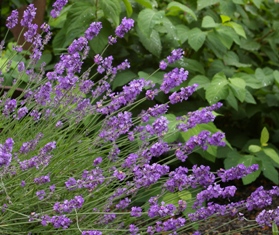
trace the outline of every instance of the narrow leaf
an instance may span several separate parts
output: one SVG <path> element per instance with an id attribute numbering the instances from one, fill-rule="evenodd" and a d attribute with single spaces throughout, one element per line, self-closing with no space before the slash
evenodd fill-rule
<path id="1" fill-rule="evenodd" d="M 127 15 L 129 17 L 132 15 L 133 11 L 132 6 L 129 0 L 122 0 L 124 4 L 126 9 Z"/>

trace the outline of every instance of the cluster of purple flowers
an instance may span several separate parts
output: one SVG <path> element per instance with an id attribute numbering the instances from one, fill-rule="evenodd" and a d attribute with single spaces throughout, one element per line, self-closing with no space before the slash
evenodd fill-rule
<path id="1" fill-rule="evenodd" d="M 101 169 L 97 168 L 90 171 L 85 170 L 82 175 L 82 179 L 77 180 L 73 177 L 70 177 L 65 183 L 66 188 L 69 190 L 73 190 L 79 188 L 86 188 L 91 191 L 95 189 L 96 187 L 104 182 L 105 178 L 103 175 L 103 171 Z"/>
<path id="2" fill-rule="evenodd" d="M 5 166 L 9 166 L 12 160 L 12 153 L 14 142 L 12 138 L 8 138 L 5 142 L 4 144 L 0 144 L 0 167 Z"/>
<path id="3" fill-rule="evenodd" d="M 53 209 L 56 212 L 60 214 L 66 213 L 70 213 L 75 209 L 79 209 L 83 206 L 84 200 L 82 196 L 75 196 L 74 199 L 68 200 L 64 200 L 64 202 L 63 203 L 57 202 L 54 204 Z"/>

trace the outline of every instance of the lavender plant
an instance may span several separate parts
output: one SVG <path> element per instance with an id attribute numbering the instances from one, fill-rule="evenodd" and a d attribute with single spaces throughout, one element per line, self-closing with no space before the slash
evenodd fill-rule
<path id="1" fill-rule="evenodd" d="M 212 112 L 220 107 L 220 102 L 177 118 L 178 125 L 174 128 L 170 128 L 167 116 L 169 106 L 187 100 L 197 88 L 196 84 L 171 92 L 187 78 L 189 72 L 181 68 L 175 68 L 165 73 L 160 88 L 147 79 L 139 78 L 122 87 L 122 91 L 113 92 L 110 85 L 117 73 L 130 67 L 128 60 L 118 65 L 113 65 L 113 56 L 105 57 L 101 54 L 94 55 L 94 64 L 82 72 L 83 61 L 88 57 L 89 49 L 88 42 L 97 36 L 102 28 L 101 22 L 93 22 L 81 37 L 73 41 L 66 53 L 61 55 L 53 71 L 45 71 L 43 63 L 39 71 L 34 68 L 50 38 L 51 34 L 48 24 L 41 25 L 42 34 L 37 33 L 38 26 L 32 23 L 36 10 L 31 3 L 24 13 L 23 18 L 19 23 L 26 28 L 24 35 L 26 41 L 33 44 L 28 64 L 23 58 L 16 65 L 15 69 L 10 69 L 12 59 L 23 52 L 21 45 L 16 45 L 6 61 L 1 64 L 1 74 L 12 75 L 16 69 L 19 74 L 9 91 L 2 94 L 0 106 L 1 112 L 0 167 L 2 215 L 0 230 L 2 234 L 31 234 L 56 233 L 92 235 L 111 234 L 182 234 L 190 229 L 195 234 L 201 234 L 195 228 L 212 217 L 229 215 L 239 217 L 244 210 L 264 209 L 255 220 L 259 226 L 278 224 L 278 209 L 265 211 L 265 206 L 272 204 L 272 196 L 279 196 L 279 189 L 275 187 L 267 191 L 260 187 L 246 200 L 221 204 L 211 201 L 217 198 L 232 198 L 237 190 L 235 186 L 222 187 L 220 183 L 241 178 L 259 169 L 257 165 L 247 167 L 242 164 L 228 170 L 221 169 L 217 172 L 211 172 L 208 166 L 194 166 L 189 169 L 184 166 L 173 169 L 169 166 L 176 161 L 185 162 L 189 154 L 198 149 L 206 149 L 210 146 L 225 146 L 224 134 L 220 132 L 213 133 L 202 131 L 185 142 L 172 142 L 167 138 L 178 132 L 186 132 L 197 125 L 212 122 L 215 117 Z M 107 50 L 134 27 L 133 19 L 123 18 L 115 33 L 108 38 Z M 134 107 L 147 100 L 152 100 L 161 92 L 168 94 L 170 99 L 167 103 L 150 107 L 139 114 L 132 113 Z M 172 50 L 170 55 L 160 63 L 158 70 L 167 70 L 168 66 L 183 57 L 183 49 Z M 14 91 L 23 84 L 20 76 L 29 76 L 29 81 L 23 91 L 17 98 L 13 98 Z M 12 29 L 18 22 L 18 13 L 14 10 L 7 19 L 7 28 Z M 55 1 L 51 17 L 57 17 L 67 1 Z M 4 55 L 4 40 L 1 44 L 2 55 Z"/>

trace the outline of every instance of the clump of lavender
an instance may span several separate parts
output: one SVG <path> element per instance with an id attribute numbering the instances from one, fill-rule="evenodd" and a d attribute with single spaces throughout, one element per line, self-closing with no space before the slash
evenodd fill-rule
<path id="1" fill-rule="evenodd" d="M 108 234 L 178 234 L 190 228 L 192 224 L 214 216 L 235 215 L 244 209 L 263 208 L 271 203 L 273 196 L 279 196 L 277 187 L 269 191 L 259 188 L 245 201 L 220 205 L 210 201 L 215 198 L 229 198 L 234 196 L 236 190 L 234 186 L 222 187 L 218 183 L 240 178 L 258 169 L 256 164 L 250 167 L 242 165 L 226 170 L 220 170 L 214 175 L 208 166 L 179 167 L 171 171 L 169 164 L 176 161 L 185 162 L 189 154 L 198 149 L 206 150 L 209 145 L 224 146 L 224 134 L 220 132 L 214 133 L 202 131 L 185 142 L 167 142 L 165 137 L 180 131 L 185 132 L 199 124 L 212 122 L 215 117 L 211 112 L 221 107 L 220 102 L 177 118 L 178 125 L 173 129 L 169 129 L 169 121 L 166 116 L 170 105 L 187 100 L 197 88 L 197 84 L 172 91 L 188 78 L 188 71 L 182 68 L 175 68 L 165 73 L 159 90 L 151 81 L 139 78 L 124 86 L 120 92 L 113 92 L 110 85 L 117 73 L 130 67 L 128 59 L 119 65 L 114 65 L 112 56 L 95 55 L 94 62 L 98 75 L 104 78 L 94 82 L 92 67 L 82 73 L 83 60 L 88 56 L 89 47 L 88 42 L 98 35 L 102 27 L 101 22 L 92 22 L 82 36 L 72 42 L 52 71 L 45 72 L 44 67 L 37 71 L 34 66 L 41 56 L 44 47 L 51 37 L 50 27 L 45 23 L 42 27 L 43 35 L 37 34 L 37 25 L 31 23 L 35 16 L 36 8 L 31 4 L 24 13 L 20 24 L 27 28 L 24 35 L 27 41 L 32 43 L 30 63 L 19 61 L 17 65 L 19 76 L 14 82 L 13 89 L 21 85 L 21 76 L 28 76 L 30 82 L 19 97 L 12 98 L 12 90 L 1 97 L 0 108 L 2 113 L 1 118 L 0 162 L 2 217 L 0 227 L 2 234 L 16 234 L 21 232 L 35 234 L 42 232 L 50 234 L 65 230 L 69 234 L 97 235 Z M 137 116 L 132 112 L 140 94 L 144 94 L 142 101 L 152 99 L 162 91 L 170 97 L 167 103 L 153 106 L 143 111 Z M 134 27 L 134 20 L 125 18 L 108 39 L 108 45 L 114 44 Z M 256 220 L 261 225 L 270 225 L 274 220 L 278 225 L 278 210 L 261 212 Z M 183 57 L 183 49 L 176 49 L 158 66 L 162 70 L 167 70 L 168 66 Z M 13 11 L 7 19 L 7 28 L 12 29 L 19 21 L 17 11 Z M 67 1 L 58 0 L 53 4 L 52 17 L 57 17 Z M 199 192 L 194 199 L 174 199 L 179 195 L 195 191 Z M 10 64 L 9 60 L 0 67 L 0 77 L 3 71 L 8 71 Z M 13 55 L 21 55 L 21 46 L 15 45 Z M 187 207 L 193 207 L 194 212 L 190 214 L 186 212 Z M 148 198 L 144 203 L 140 198 L 144 193 Z M 163 155 L 168 157 L 167 163 L 162 163 Z"/>

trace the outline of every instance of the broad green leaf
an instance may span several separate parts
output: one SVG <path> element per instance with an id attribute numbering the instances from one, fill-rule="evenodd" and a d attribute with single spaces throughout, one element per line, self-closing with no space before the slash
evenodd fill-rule
<path id="1" fill-rule="evenodd" d="M 243 156 L 239 154 L 236 150 L 232 150 L 234 151 L 229 152 L 224 161 L 225 170 L 226 169 L 230 169 L 231 167 L 235 167 L 242 158 Z"/>
<path id="2" fill-rule="evenodd" d="M 199 61 L 193 59 L 183 58 L 183 64 L 180 64 L 181 66 L 185 68 L 191 72 L 199 72 L 197 73 L 205 74 L 204 67 Z"/>
<path id="3" fill-rule="evenodd" d="M 261 69 L 262 68 L 257 68 L 255 72 L 255 76 L 257 80 L 261 82 L 263 87 L 271 85 L 273 83 L 274 79 L 273 75 L 269 76 L 271 75 L 265 73 L 265 70 Z"/>
<path id="4" fill-rule="evenodd" d="M 148 8 L 152 9 L 153 7 L 153 5 L 150 0 L 136 0 L 134 1 L 138 3 L 146 8 Z"/>
<path id="5" fill-rule="evenodd" d="M 117 87 L 118 87 L 122 86 L 126 84 L 138 76 L 133 72 L 130 70 L 125 70 L 127 71 L 118 72 L 114 79 L 112 84 L 112 88 L 113 90 Z"/>
<path id="6" fill-rule="evenodd" d="M 235 44 L 240 45 L 240 39 L 239 35 L 234 31 L 236 30 L 233 30 L 233 28 L 225 26 L 220 26 L 222 27 L 219 27 L 215 29 L 217 33 L 221 35 L 223 38 L 224 36 L 222 35 L 226 35 L 227 37 L 223 39 L 225 40 L 229 40 L 229 42 L 231 41 L 237 43 Z M 226 45 L 222 40 L 220 37 L 220 42 L 221 40 L 223 44 Z M 228 39 L 229 38 L 231 39 Z"/>
<path id="7" fill-rule="evenodd" d="M 167 204 L 172 204 L 176 206 L 178 206 L 178 202 L 180 199 L 178 195 L 178 193 L 174 193 L 168 192 L 162 197 L 162 201 L 166 203 Z"/>
<path id="8" fill-rule="evenodd" d="M 273 182 L 278 185 L 279 181 L 279 177 L 277 169 L 275 168 L 272 162 L 268 161 L 266 161 L 262 160 L 262 167 L 263 175 L 267 178 Z"/>
<path id="9" fill-rule="evenodd" d="M 258 103 L 256 101 L 250 92 L 246 89 L 246 95 L 244 101 L 248 103 L 254 104 Z"/>
<path id="10" fill-rule="evenodd" d="M 256 145 L 250 145 L 248 149 L 249 149 L 250 152 L 255 153 L 256 153 L 262 150 L 262 148 L 260 146 Z"/>
<path id="11" fill-rule="evenodd" d="M 202 46 L 203 45 L 206 38 L 206 32 L 201 31 L 199 28 L 192 28 L 188 33 L 188 42 L 191 47 L 196 51 L 198 51 Z"/>
<path id="12" fill-rule="evenodd" d="M 100 6 L 103 11 L 106 18 L 112 19 L 113 22 L 115 26 L 119 25 L 119 18 L 121 11 L 121 5 L 119 0 L 100 0 L 99 2 Z"/>
<path id="13" fill-rule="evenodd" d="M 240 78 L 231 78 L 229 79 L 230 83 L 229 85 L 231 88 L 233 93 L 237 99 L 241 102 L 243 102 L 246 96 L 246 90 L 245 88 L 246 84 L 244 80 Z"/>
<path id="14" fill-rule="evenodd" d="M 95 6 L 93 2 L 88 0 L 84 0 L 86 1 L 77 1 L 73 3 L 67 15 L 67 19 L 63 28 L 66 27 L 67 29 L 67 33 L 66 38 L 69 37 L 73 38 L 73 39 L 82 35 L 91 22 L 95 20 L 94 16 L 95 14 Z M 68 45 L 73 41 L 71 40 Z M 104 1 L 106 0 L 101 0 Z"/>
<path id="15" fill-rule="evenodd" d="M 185 43 L 187 41 L 188 37 L 188 32 L 190 29 L 186 26 L 182 24 L 178 24 L 180 25 L 176 25 L 175 27 L 177 34 L 177 36 L 181 44 Z"/>
<path id="16" fill-rule="evenodd" d="M 279 71 L 278 70 L 274 70 L 273 75 L 278 87 L 279 87 Z"/>
<path id="17" fill-rule="evenodd" d="M 165 16 L 163 11 L 160 11 L 156 14 L 159 16 L 159 20 L 156 20 L 155 22 L 154 30 L 155 30 L 159 32 L 165 33 L 169 35 L 171 41 L 178 40 L 177 32 L 175 27 L 170 20 L 166 17 Z M 157 30 L 159 29 L 163 30 L 161 31 Z"/>
<path id="18" fill-rule="evenodd" d="M 261 134 L 260 141 L 262 146 L 267 146 L 267 142 L 269 141 L 269 133 L 266 127 L 264 127 L 261 132 Z"/>
<path id="19" fill-rule="evenodd" d="M 231 87 L 229 90 L 229 93 L 227 97 L 226 96 L 226 100 L 229 104 L 231 106 L 237 111 L 238 111 L 238 102 L 236 98 L 235 97 L 234 93 L 233 92 Z"/>
<path id="20" fill-rule="evenodd" d="M 279 164 L 279 156 L 275 150 L 271 148 L 263 148 L 264 153 L 268 156 L 275 162 L 278 164 Z"/>
<path id="21" fill-rule="evenodd" d="M 200 10 L 206 7 L 211 6 L 220 2 L 220 0 L 198 0 L 197 3 L 197 10 Z"/>
<path id="22" fill-rule="evenodd" d="M 223 74 L 225 73 L 217 73 L 213 78 L 209 86 L 207 86 L 206 91 L 206 97 L 207 101 L 211 104 L 215 103 L 220 100 L 223 99 L 225 99 L 228 95 L 228 82 L 226 76 Z"/>
<path id="23" fill-rule="evenodd" d="M 157 73 L 152 75 L 151 77 L 150 74 L 146 73 L 147 72 L 140 71 L 139 73 L 138 71 L 138 75 L 140 78 L 144 78 L 144 79 L 153 81 L 153 82 L 158 84 L 161 85 L 163 80 L 163 77 L 165 73 L 161 71 L 157 72 Z"/>
<path id="24" fill-rule="evenodd" d="M 232 30 L 224 30 L 229 28 L 228 27 L 223 27 L 221 28 L 217 28 L 215 32 L 216 32 L 216 35 L 222 44 L 228 49 L 230 49 L 234 41 L 233 38 L 234 36 L 238 37 L 238 35 Z"/>
<path id="25" fill-rule="evenodd" d="M 260 169 L 242 178 L 242 181 L 244 185 L 250 184 L 251 183 L 256 180 L 259 176 L 261 172 L 261 167 L 258 168 Z M 242 163 L 246 166 L 250 166 L 254 164 L 259 164 L 259 163 L 253 155 L 245 155 L 239 160 L 238 164 Z"/>
<path id="26" fill-rule="evenodd" d="M 222 23 L 225 23 L 230 21 L 232 19 L 228 16 L 224 15 L 220 15 L 220 16 Z"/>
<path id="27" fill-rule="evenodd" d="M 126 9 L 127 15 L 129 17 L 132 15 L 133 11 L 132 5 L 131 4 L 129 0 L 122 0 L 124 4 Z"/>
<path id="28" fill-rule="evenodd" d="M 55 55 L 60 54 L 61 54 L 63 50 L 66 50 L 66 47 L 64 47 L 64 42 L 65 42 L 67 27 L 66 29 L 65 27 L 58 31 L 58 32 L 54 37 L 52 43 L 53 50 Z"/>
<path id="29" fill-rule="evenodd" d="M 262 5 L 263 0 L 252 0 L 252 1 L 257 8 L 260 9 L 261 3 Z"/>
<path id="30" fill-rule="evenodd" d="M 219 39 L 220 38 L 216 31 L 210 31 L 212 32 L 208 32 L 207 37 L 206 46 L 210 48 L 218 58 L 222 58 L 223 56 L 227 54 L 227 49 Z"/>
<path id="31" fill-rule="evenodd" d="M 233 0 L 228 0 L 224 1 L 220 1 L 219 9 L 220 13 L 220 14 L 228 16 L 232 17 L 231 18 L 235 16 L 235 12 L 237 11 L 236 6 L 232 1 Z"/>
<path id="32" fill-rule="evenodd" d="M 224 58 L 224 63 L 225 65 L 229 65 L 237 67 L 250 67 L 251 65 L 252 64 L 248 64 L 240 63 L 239 60 L 238 55 L 234 52 L 232 51 L 230 51 L 224 55 L 223 60 Z"/>
<path id="33" fill-rule="evenodd" d="M 231 0 L 234 2 L 232 3 L 243 5 L 245 4 L 244 0 Z"/>
<path id="34" fill-rule="evenodd" d="M 210 82 L 209 78 L 203 75 L 196 75 L 195 77 L 191 78 L 190 82 L 189 80 L 189 85 L 198 84 L 197 90 L 202 88 L 206 88 L 210 83 Z"/>
<path id="35" fill-rule="evenodd" d="M 240 48 L 250 51 L 255 51 L 259 50 L 259 49 L 261 46 L 261 44 L 257 42 L 253 39 L 254 40 L 248 40 L 241 38 L 240 43 L 241 41 L 240 46 Z"/>
<path id="36" fill-rule="evenodd" d="M 227 0 L 225 1 L 220 1 L 220 5 L 219 6 L 220 12 L 219 14 L 225 15 L 231 17 L 232 19 L 235 15 L 236 10 L 237 11 L 236 5 L 231 1 L 233 0 Z"/>
<path id="37" fill-rule="evenodd" d="M 181 11 L 185 12 L 192 16 L 196 21 L 197 19 L 197 18 L 195 14 L 192 9 L 191 9 L 185 5 L 175 1 L 173 1 L 169 3 L 167 7 L 168 12 L 169 11 L 176 10 L 177 8 Z"/>
<path id="38" fill-rule="evenodd" d="M 233 28 L 237 34 L 245 38 L 246 38 L 246 35 L 244 30 L 242 26 L 241 25 L 234 22 L 230 22 L 223 24 L 225 25 Z"/>
<path id="39" fill-rule="evenodd" d="M 173 114 L 165 114 L 167 115 L 163 115 L 168 119 L 169 123 L 168 126 L 168 131 L 165 136 L 164 134 L 163 140 L 168 143 L 172 143 L 177 140 L 180 134 L 177 130 L 176 127 L 178 123 L 177 119 L 176 121 L 176 116 Z"/>
<path id="40" fill-rule="evenodd" d="M 141 42 L 146 49 L 156 56 L 159 57 L 161 53 L 162 47 L 159 33 L 153 29 L 156 23 L 160 22 L 160 20 L 162 17 L 161 13 L 150 9 L 146 9 L 142 11 L 141 11 L 138 16 L 138 24 L 136 28 L 138 34 Z"/>
<path id="41" fill-rule="evenodd" d="M 214 28 L 218 26 L 220 24 L 215 23 L 214 19 L 210 16 L 205 16 L 202 21 L 202 27 L 205 28 Z"/>

